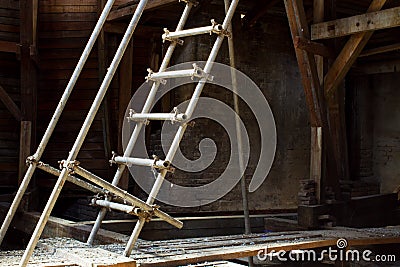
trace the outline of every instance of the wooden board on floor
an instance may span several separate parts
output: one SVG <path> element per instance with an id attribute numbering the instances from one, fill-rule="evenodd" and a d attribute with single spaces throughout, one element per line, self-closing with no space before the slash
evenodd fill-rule
<path id="1" fill-rule="evenodd" d="M 256 255 L 267 248 L 270 251 L 305 249 L 321 248 L 330 246 L 335 247 L 338 238 L 346 238 L 349 247 L 382 244 L 393 244 L 400 243 L 400 226 L 393 227 L 357 229 L 336 227 L 328 230 L 280 232 L 245 235 L 220 236 L 204 238 L 178 239 L 159 241 L 147 241 L 139 240 L 130 258 L 140 266 L 172 266 L 215 261 L 236 259 Z M 120 258 L 114 255 L 121 255 L 126 245 L 122 244 L 103 245 L 91 247 L 71 239 L 59 238 L 42 240 L 38 249 L 52 251 L 59 260 L 73 252 L 73 256 L 67 258 L 73 262 L 84 255 L 88 259 L 102 253 L 118 258 L 118 264 L 133 264 L 124 260 L 128 258 Z M 133 265 L 109 265 L 105 260 L 101 266 L 135 266 Z M 81 260 L 78 266 L 88 266 L 86 261 Z M 0 254 L 1 262 L 5 259 L 1 258 L 4 254 Z M 117 264 L 116 260 L 112 263 Z"/>

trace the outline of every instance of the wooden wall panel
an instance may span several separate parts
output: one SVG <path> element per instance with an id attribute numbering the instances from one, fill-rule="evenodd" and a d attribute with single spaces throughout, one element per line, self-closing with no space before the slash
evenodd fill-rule
<path id="1" fill-rule="evenodd" d="M 0 84 L 15 103 L 19 106 L 20 102 L 19 62 L 17 59 L 15 52 L 2 52 L 10 49 L 2 49 L 2 45 L 7 44 L 11 47 L 15 47 L 19 40 L 19 1 L 11 0 L 0 0 Z M 20 125 L 6 108 L 2 102 L 0 102 L 0 193 L 5 193 L 9 190 L 17 185 L 19 134 L 19 129 Z"/>
<path id="2" fill-rule="evenodd" d="M 41 138 L 76 65 L 97 20 L 97 1 L 93 0 L 78 1 L 74 0 L 40 0 L 39 5 L 39 40 L 40 70 L 38 96 L 38 136 Z M 43 161 L 56 166 L 58 161 L 66 158 L 72 146 L 95 96 L 99 86 L 98 73 L 97 49 L 96 45 L 84 68 L 51 140 L 44 154 Z M 101 117 L 97 116 L 83 146 L 78 158 L 84 168 L 88 169 L 99 175 L 107 175 L 109 166 L 108 161 L 104 156 L 104 150 Z M 45 175 L 41 175 L 38 182 L 40 186 L 53 185 L 49 182 L 55 178 Z"/>

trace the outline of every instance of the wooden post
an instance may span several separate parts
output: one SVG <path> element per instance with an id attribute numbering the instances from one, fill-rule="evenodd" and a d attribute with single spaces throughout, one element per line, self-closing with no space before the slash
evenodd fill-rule
<path id="1" fill-rule="evenodd" d="M 316 199 L 319 204 L 321 200 L 322 182 L 322 155 L 323 151 L 322 146 L 322 133 L 323 135 L 322 127 L 311 126 L 311 149 L 310 172 L 310 178 L 316 182 Z M 313 12 L 314 16 L 314 23 L 322 22 L 324 18 L 324 0 L 314 0 Z M 324 74 L 324 57 L 315 54 L 316 65 L 319 81 L 322 87 L 323 86 Z M 322 94 L 322 92 L 319 93 Z"/>
<path id="2" fill-rule="evenodd" d="M 32 122 L 30 121 L 21 121 L 20 136 L 19 160 L 18 180 L 18 184 L 19 186 L 21 182 L 24 174 L 27 168 L 26 161 L 26 157 L 30 156 L 31 140 Z"/>
<path id="3" fill-rule="evenodd" d="M 323 135 L 315 134 L 311 143 L 317 144 L 319 143 L 318 138 L 323 138 L 324 144 L 327 152 L 326 153 L 330 155 L 335 155 L 335 157 L 329 157 L 331 163 L 335 166 L 337 165 L 336 156 L 332 147 L 328 145 L 331 139 L 328 122 L 324 96 L 318 75 L 318 70 L 314 55 L 310 52 L 295 47 L 295 51 L 306 97 L 307 104 L 310 114 L 311 125 L 315 127 L 321 127 L 325 130 Z M 310 36 L 309 27 L 306 19 L 303 2 L 302 0 L 285 0 L 285 7 L 293 40 L 295 41 L 297 36 L 309 40 Z M 316 174 L 320 172 L 321 164 L 319 154 L 322 153 L 319 149 L 315 149 L 319 146 L 314 146 L 314 151 L 312 157 L 312 175 Z M 336 168 L 332 168 L 330 172 L 330 177 L 336 177 L 336 179 L 330 179 L 325 182 L 332 186 L 337 194 L 338 198 L 341 198 L 339 184 L 337 178 Z M 316 129 L 314 133 L 318 133 L 318 129 Z M 324 198 L 322 194 L 320 198 Z"/>
<path id="4" fill-rule="evenodd" d="M 20 19 L 21 23 L 20 32 L 20 55 L 21 63 L 20 67 L 21 73 L 21 111 L 22 115 L 20 143 L 19 173 L 19 177 L 21 177 L 25 168 L 25 162 L 26 158 L 31 152 L 31 147 L 35 145 L 36 114 L 37 110 L 37 72 L 35 60 L 37 60 L 37 18 L 38 0 L 20 0 Z"/>

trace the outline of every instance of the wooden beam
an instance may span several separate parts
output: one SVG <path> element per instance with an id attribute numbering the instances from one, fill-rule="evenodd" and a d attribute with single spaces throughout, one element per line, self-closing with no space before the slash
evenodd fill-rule
<path id="1" fill-rule="evenodd" d="M 295 51 L 306 97 L 307 104 L 310 114 L 311 127 L 322 127 L 324 134 L 321 136 L 323 137 L 327 155 L 333 155 L 335 156 L 330 158 L 330 162 L 336 167 L 338 155 L 335 154 L 330 144 L 332 136 L 329 131 L 325 101 L 320 83 L 316 62 L 314 55 L 295 47 Z M 293 39 L 298 36 L 309 39 L 310 35 L 307 23 L 303 4 L 302 0 L 285 0 L 285 6 Z M 335 178 L 325 182 L 333 188 L 338 199 L 341 199 L 340 187 L 338 181 L 337 168 L 333 168 L 329 172 L 330 175 Z M 314 140 L 313 142 L 318 142 L 318 140 Z M 319 171 L 316 168 L 315 171 Z"/>
<path id="2" fill-rule="evenodd" d="M 109 21 L 117 20 L 122 19 L 131 15 L 135 12 L 137 5 L 138 4 L 133 4 L 131 5 L 125 6 L 121 8 L 111 11 L 107 19 Z M 149 0 L 146 7 L 145 6 L 145 11 L 153 10 L 167 5 L 176 4 L 178 0 Z"/>
<path id="3" fill-rule="evenodd" d="M 316 184 L 316 194 L 317 204 L 321 203 L 322 181 L 323 176 L 322 173 L 323 145 L 323 131 L 322 127 L 311 126 L 311 140 L 310 163 L 310 179 L 314 180 Z M 313 5 L 313 19 L 314 23 L 321 22 L 324 20 L 324 16 L 325 6 L 324 0 L 314 0 Z M 320 83 L 322 86 L 324 74 L 324 58 L 320 55 L 323 53 L 319 53 L 319 55 L 315 55 L 315 59 L 318 77 Z M 312 47 L 313 51 L 323 51 L 326 49 L 328 54 L 324 57 L 329 57 L 333 56 L 333 51 L 324 46 L 324 50 L 320 49 L 316 46 Z M 311 41 L 307 40 L 308 41 L 311 43 Z"/>
<path id="4" fill-rule="evenodd" d="M 321 199 L 321 195 L 322 187 L 321 189 L 322 171 L 322 148 L 323 140 L 322 131 L 322 127 L 311 127 L 311 147 L 310 170 L 310 179 L 315 181 L 317 185 L 316 186 L 316 198 L 318 203 L 320 203 Z"/>
<path id="5" fill-rule="evenodd" d="M 389 52 L 393 51 L 400 50 L 400 43 L 396 43 L 396 44 L 389 45 L 365 50 L 358 56 L 361 57 L 365 57 L 378 54 Z"/>
<path id="6" fill-rule="evenodd" d="M 400 7 L 396 7 L 394 8 L 388 9 L 350 17 L 321 23 L 313 24 L 311 27 L 311 40 L 315 40 L 333 38 L 344 36 L 367 31 L 371 31 L 385 29 L 400 26 Z"/>
<path id="7" fill-rule="evenodd" d="M 295 49 L 296 48 L 298 48 L 313 54 L 329 58 L 333 58 L 334 54 L 333 50 L 329 48 L 322 44 L 308 40 L 308 39 L 297 36 L 296 35 L 294 42 Z"/>
<path id="8" fill-rule="evenodd" d="M 19 158 L 19 162 L 18 181 L 18 185 L 20 185 L 22 181 L 23 175 L 24 175 L 27 168 L 26 160 L 28 156 L 30 156 L 31 150 L 30 152 L 31 145 L 32 123 L 31 121 L 21 121 L 20 132 L 20 137 Z"/>
<path id="9" fill-rule="evenodd" d="M 5 106 L 14 117 L 17 121 L 21 121 L 22 117 L 22 116 L 21 112 L 19 108 L 11 98 L 2 86 L 0 84 L 0 99 L 3 103 Z"/>
<path id="10" fill-rule="evenodd" d="M 20 77 L 21 85 L 21 110 L 23 123 L 21 125 L 20 148 L 20 159 L 19 157 L 20 167 L 19 172 L 22 173 L 24 168 L 24 164 L 27 154 L 31 154 L 31 147 L 34 146 L 36 127 L 37 99 L 37 67 L 34 59 L 37 58 L 36 30 L 37 20 L 37 11 L 38 5 L 37 0 L 22 0 L 19 2 L 20 6 L 20 19 L 21 23 L 20 32 L 20 56 L 21 60 L 20 69 L 21 73 Z"/>
<path id="11" fill-rule="evenodd" d="M 0 52 L 6 52 L 13 53 L 17 53 L 18 50 L 17 43 L 13 42 L 5 41 L 0 41 Z"/>
<path id="12" fill-rule="evenodd" d="M 326 75 L 324 79 L 324 90 L 327 97 L 331 96 L 333 92 L 343 80 L 346 75 L 365 46 L 373 34 L 372 30 L 367 32 L 358 33 L 351 36 L 338 56 Z M 380 10 L 386 2 L 386 0 L 373 0 L 367 12 L 372 12 Z"/>
<path id="13" fill-rule="evenodd" d="M 307 103 L 310 114 L 311 126 L 322 126 L 322 112 L 320 104 L 320 98 L 321 88 L 318 76 L 314 55 L 299 48 L 295 48 L 296 55 L 304 89 Z M 288 19 L 293 40 L 298 36 L 301 38 L 309 39 L 310 36 L 306 19 L 302 0 L 285 0 L 285 5 Z"/>

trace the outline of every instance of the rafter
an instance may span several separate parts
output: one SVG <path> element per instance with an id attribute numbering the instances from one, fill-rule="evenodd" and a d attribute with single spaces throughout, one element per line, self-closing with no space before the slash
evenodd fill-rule
<path id="1" fill-rule="evenodd" d="M 326 75 L 324 79 L 324 90 L 327 97 L 331 96 L 333 92 L 343 80 L 346 75 L 365 46 L 367 44 L 373 33 L 373 31 L 369 31 L 352 35 L 345 45 Z M 380 10 L 386 2 L 386 0 L 373 0 L 367 12 L 374 12 Z"/>
<path id="2" fill-rule="evenodd" d="M 107 19 L 107 21 L 119 20 L 127 17 L 131 15 L 135 12 L 137 5 L 136 1 L 132 1 L 125 4 L 123 5 L 124 7 L 119 8 L 111 12 L 110 13 Z M 173 4 L 179 2 L 176 0 L 149 0 L 145 8 L 145 12 L 146 11 L 162 7 L 164 6 Z"/>

